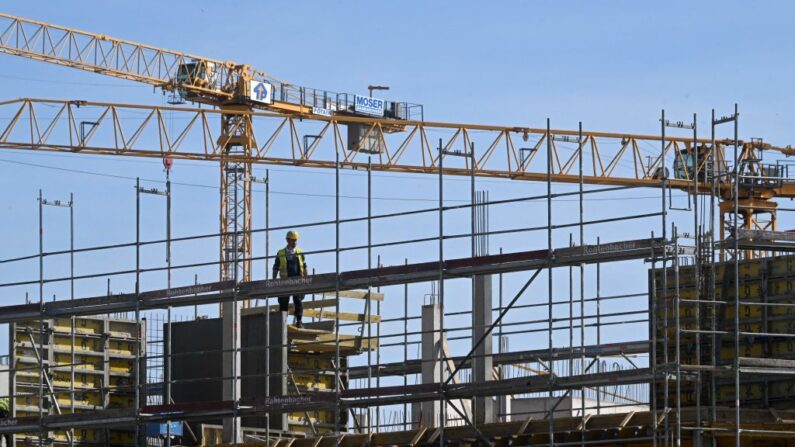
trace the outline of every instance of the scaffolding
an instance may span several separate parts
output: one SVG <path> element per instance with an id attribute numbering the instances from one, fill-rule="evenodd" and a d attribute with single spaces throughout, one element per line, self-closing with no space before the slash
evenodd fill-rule
<path id="1" fill-rule="evenodd" d="M 745 352 L 760 339 L 792 340 L 786 326 L 769 324 L 777 308 L 786 316 L 795 305 L 786 288 L 779 300 L 741 298 L 741 267 L 775 258 L 788 267 L 791 237 L 770 226 L 749 229 L 741 218 L 768 212 L 743 201 L 738 187 L 760 181 L 789 181 L 779 170 L 773 178 L 736 163 L 728 167 L 718 156 L 700 160 L 695 114 L 691 123 L 669 121 L 661 114 L 658 211 L 604 214 L 586 220 L 586 199 L 636 190 L 637 185 L 586 188 L 583 173 L 585 138 L 580 124 L 578 135 L 554 136 L 549 123 L 530 155 L 546 158 L 545 193 L 495 200 L 477 188 L 475 144 L 455 151 L 440 138 L 437 150 L 438 204 L 434 207 L 374 214 L 371 162 L 367 162 L 367 215 L 344 219 L 340 211 L 342 163 L 334 163 L 334 219 L 272 226 L 266 213 L 265 226 L 241 234 L 236 219 L 251 219 L 250 213 L 230 213 L 232 232 L 171 236 L 171 180 L 164 191 L 135 185 L 136 240 L 107 245 L 75 248 L 73 240 L 68 250 L 45 251 L 41 237 L 38 254 L 0 260 L 0 266 L 38 259 L 38 278 L 3 281 L 0 291 L 38 286 L 38 301 L 0 306 L 0 323 L 39 322 L 38 337 L 30 346 L 43 352 L 51 333 L 47 321 L 97 316 L 147 322 L 148 335 L 135 337 L 134 383 L 114 385 L 114 391 L 134 394 L 134 406 L 74 410 L 74 388 L 70 389 L 71 411 L 56 411 L 39 404 L 38 415 L 21 415 L 16 391 L 0 392 L 11 399 L 12 417 L 0 423 L 0 434 L 38 434 L 38 444 L 78 445 L 73 430 L 107 427 L 133 428 L 135 445 L 275 445 L 284 446 L 353 445 L 695 445 L 795 445 L 795 412 L 771 398 L 770 378 L 785 380 L 795 373 L 795 357 L 771 357 L 769 350 Z M 172 262 L 172 245 L 209 241 L 252 241 L 255 235 L 332 227 L 334 246 L 305 251 L 306 257 L 331 257 L 335 270 L 300 278 L 268 279 L 271 252 L 245 260 L 236 252 L 216 261 Z M 220 349 L 184 352 L 172 348 L 173 327 L 204 320 L 208 306 L 223 308 L 234 337 L 240 337 L 246 316 L 265 315 L 262 344 L 223 343 Z M 374 241 L 373 223 L 410 217 L 422 216 L 437 226 L 432 236 Z M 135 268 L 76 274 L 74 254 L 107 253 L 135 249 Z M 165 238 L 145 240 L 141 237 L 141 194 L 165 196 Z M 556 144 L 578 150 L 576 187 L 557 191 L 553 178 Z M 445 164 L 462 162 L 469 173 L 469 201 L 454 206 L 446 198 Z M 643 268 L 649 264 L 648 289 L 610 291 L 605 269 Z M 289 327 L 287 316 L 272 306 L 273 296 L 306 295 L 308 328 Z M 196 356 L 223 358 L 223 372 L 172 376 L 175 367 Z M 73 353 L 66 364 L 38 356 L 38 402 L 43 402 L 55 368 L 81 368 Z M 666 129 L 692 130 L 692 165 L 678 165 Z M 419 247 L 436 252 L 434 260 L 404 258 L 402 263 L 384 266 L 378 250 Z M 212 400 L 181 401 L 174 389 L 211 383 L 232 391 Z M 733 142 L 721 141 L 720 147 L 734 147 L 733 160 L 739 160 L 738 110 L 732 116 L 712 119 L 712 148 L 717 147 L 716 126 L 734 123 Z M 644 236 L 602 239 L 598 226 L 634 222 Z M 687 171 L 686 207 L 674 202 L 668 167 Z M 108 291 L 104 295 L 76 297 L 75 282 L 108 278 Z M 509 228 L 490 229 L 489 211 L 508 206 L 517 217 Z M 367 243 L 342 246 L 343 227 L 365 224 Z M 489 238 L 508 235 L 531 243 L 489 254 Z M 69 257 L 70 275 L 46 276 L 45 258 Z M 45 285 L 70 283 L 69 300 L 45 299 Z M 740 387 L 764 377 L 762 401 L 751 403 Z M 142 249 L 164 250 L 164 260 L 151 267 L 142 264 Z M 344 270 L 342 256 L 366 254 L 366 268 Z M 166 275 L 166 288 L 142 289 L 143 276 Z M 282 369 L 272 361 L 288 352 L 295 359 L 323 353 L 312 362 L 295 360 Z M 111 292 L 110 278 L 134 278 L 131 290 Z M 731 179 L 735 192 L 721 203 L 718 183 Z M 742 309 L 761 315 L 761 323 L 747 328 Z M 174 272 L 195 276 L 191 284 L 171 284 Z M 274 428 L 276 417 L 290 414 L 293 428 Z M 528 204 L 545 203 L 546 217 L 528 212 Z M 246 396 L 246 384 L 261 381 L 265 390 Z M 719 398 L 719 390 L 730 378 L 732 399 Z M 236 275 L 241 263 L 249 265 L 250 280 Z M 51 204 L 40 194 L 40 232 L 44 225 L 42 206 Z M 731 343 L 730 364 L 719 347 Z M 731 325 L 722 324 L 719 316 L 732 311 Z M 23 369 L 12 362 L 7 370 L 13 377 Z M 264 372 L 247 367 L 261 358 Z M 95 444 L 124 445 L 107 437 Z M 58 203 L 74 212 L 74 199 Z M 564 212 L 558 200 L 577 204 Z M 731 221 L 722 218 L 731 203 Z M 240 422 L 264 419 L 259 426 Z M 469 220 L 450 218 L 466 212 Z M 718 291 L 718 278 L 729 286 Z"/>

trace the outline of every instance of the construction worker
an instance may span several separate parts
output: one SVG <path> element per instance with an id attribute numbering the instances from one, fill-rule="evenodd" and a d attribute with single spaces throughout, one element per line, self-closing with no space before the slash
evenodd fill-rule
<path id="1" fill-rule="evenodd" d="M 307 276 L 307 268 L 304 256 L 300 248 L 296 247 L 299 236 L 297 231 L 291 230 L 286 233 L 286 247 L 279 250 L 275 259 L 273 266 L 273 279 L 277 278 L 277 273 L 280 278 L 298 277 Z M 295 323 L 295 327 L 302 328 L 302 321 L 303 307 L 302 303 L 304 296 L 303 294 L 293 295 Z M 280 307 L 280 311 L 289 311 L 289 296 L 282 296 L 278 298 Z"/>

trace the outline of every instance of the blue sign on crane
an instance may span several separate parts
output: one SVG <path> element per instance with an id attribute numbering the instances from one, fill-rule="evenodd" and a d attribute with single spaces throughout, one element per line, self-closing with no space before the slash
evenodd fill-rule
<path id="1" fill-rule="evenodd" d="M 269 104 L 273 103 L 273 87 L 270 83 L 258 81 L 251 81 L 250 84 L 249 94 L 249 98 L 253 101 Z"/>
<path id="2" fill-rule="evenodd" d="M 376 98 L 356 95 L 354 98 L 354 110 L 357 112 L 374 116 L 384 116 L 384 100 Z"/>

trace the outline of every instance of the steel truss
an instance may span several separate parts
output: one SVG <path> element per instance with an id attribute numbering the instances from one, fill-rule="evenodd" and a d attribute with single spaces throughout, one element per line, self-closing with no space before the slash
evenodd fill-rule
<path id="1" fill-rule="evenodd" d="M 512 127 L 402 120 L 396 133 L 394 120 L 342 116 L 298 116 L 242 110 L 219 110 L 40 99 L 19 99 L 0 103 L 12 117 L 0 131 L 0 149 L 22 149 L 183 159 L 257 163 L 325 168 L 335 168 L 335 153 L 339 151 L 341 167 L 367 169 L 366 155 L 370 155 L 371 170 L 416 173 L 439 173 L 439 161 L 430 133 L 446 132 L 441 157 L 452 159 L 442 168 L 445 175 L 470 176 L 473 163 L 475 176 L 537 181 L 546 181 L 545 157 L 537 155 L 547 142 L 547 129 L 518 126 Z M 585 158 L 589 165 L 581 180 L 587 184 L 601 184 L 660 187 L 659 171 L 663 162 L 668 166 L 694 143 L 690 138 L 666 138 L 665 152 L 646 160 L 647 145 L 661 142 L 660 136 L 588 131 L 582 131 L 582 145 L 577 142 L 578 130 L 549 129 L 552 182 L 579 183 L 577 168 L 580 158 Z M 228 136 L 245 130 L 251 151 L 230 152 Z M 729 163 L 723 157 L 728 142 L 715 140 L 715 161 L 724 173 Z M 366 126 L 368 132 L 358 141 L 346 140 L 344 128 L 352 125 Z M 476 158 L 462 157 L 462 167 L 453 162 L 456 152 L 467 153 L 475 140 L 482 148 Z M 692 186 L 687 171 L 683 179 L 668 179 L 669 187 L 687 190 Z M 774 150 L 779 148 L 757 141 L 741 143 L 747 152 L 757 148 Z M 378 150 L 369 154 L 364 147 L 370 137 L 379 141 Z M 221 133 L 213 131 L 223 115 L 228 124 Z M 89 129 L 81 135 L 80 122 L 91 122 Z M 697 144 L 712 144 L 710 139 L 697 139 Z M 731 186 L 722 181 L 720 192 Z M 701 190 L 708 191 L 709 183 L 703 183 Z"/>

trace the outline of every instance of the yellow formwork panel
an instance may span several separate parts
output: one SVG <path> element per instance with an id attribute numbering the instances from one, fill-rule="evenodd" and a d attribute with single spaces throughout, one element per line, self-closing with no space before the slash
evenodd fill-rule
<path id="1" fill-rule="evenodd" d="M 780 381 L 770 382 L 768 385 L 769 391 L 769 395 L 784 400 L 790 401 L 795 399 L 795 381 L 788 380 L 786 381 Z"/>
<path id="2" fill-rule="evenodd" d="M 116 430 L 108 430 L 107 435 L 108 443 L 105 442 L 106 436 L 104 430 L 88 429 L 74 429 L 74 442 L 84 444 L 109 445 L 134 445 L 135 433 L 124 432 Z M 65 431 L 53 432 L 53 437 L 56 442 L 61 442 L 65 443 L 69 442 Z"/>
<path id="3" fill-rule="evenodd" d="M 125 377 L 119 376 L 110 376 L 110 390 L 117 392 L 134 392 L 134 376 Z"/>
<path id="4" fill-rule="evenodd" d="M 110 320 L 108 323 L 108 330 L 109 334 L 113 337 L 129 339 L 134 340 L 137 334 L 137 326 L 134 322 L 128 321 L 124 321 Z"/>
<path id="5" fill-rule="evenodd" d="M 693 300 L 697 298 L 696 291 L 693 289 L 680 289 L 680 294 L 679 292 L 680 299 L 685 300 Z M 668 290 L 668 295 L 672 300 L 675 294 Z M 662 295 L 662 289 L 657 289 L 657 296 Z M 692 305 L 696 305 L 693 302 Z"/>
<path id="6" fill-rule="evenodd" d="M 19 396 L 19 395 L 14 398 L 14 402 L 16 406 L 23 406 L 27 407 L 37 405 L 38 401 L 38 397 L 31 395 L 25 395 Z M 18 416 L 25 416 L 27 412 L 18 412 Z M 34 414 L 38 417 L 38 412 Z M 33 416 L 33 413 L 29 414 Z"/>
<path id="7" fill-rule="evenodd" d="M 17 372 L 16 377 L 17 386 L 22 387 L 26 385 L 30 386 L 33 385 L 38 386 L 39 382 L 39 376 L 38 372 L 34 371 L 25 371 L 24 373 L 20 372 Z"/>
<path id="8" fill-rule="evenodd" d="M 290 353 L 288 356 L 288 364 L 292 370 L 297 370 L 312 371 L 327 370 L 332 371 L 333 369 L 332 358 L 326 356 L 294 353 Z"/>
<path id="9" fill-rule="evenodd" d="M 767 309 L 768 322 L 771 323 L 779 321 L 795 321 L 795 307 L 787 307 L 765 306 L 755 304 L 755 303 L 744 302 L 740 304 L 740 321 L 743 322 L 761 321 L 764 316 L 765 309 Z M 679 308 L 679 323 L 683 324 L 690 321 L 695 322 L 696 314 L 696 310 L 693 306 L 682 303 Z M 724 326 L 728 323 L 734 321 L 734 304 L 725 304 L 718 306 L 724 310 L 721 312 Z M 665 321 L 665 308 L 658 308 L 657 317 L 657 322 L 661 324 Z M 673 320 L 674 312 L 673 306 L 668 306 L 667 315 L 671 324 L 676 322 Z M 710 311 L 704 306 L 699 311 L 702 319 L 710 315 Z M 702 321 L 702 328 L 708 322 Z M 727 329 L 733 331 L 733 325 Z M 721 320 L 717 322 L 721 325 Z"/>
<path id="10" fill-rule="evenodd" d="M 20 357 L 29 359 L 29 363 L 32 362 L 37 364 L 38 362 L 36 354 L 33 348 L 31 347 L 17 346 L 14 351 L 14 355 L 18 358 Z"/>
<path id="11" fill-rule="evenodd" d="M 86 387 L 91 386 L 96 387 L 100 387 L 102 378 L 96 374 L 88 374 L 84 372 L 77 371 L 75 375 L 75 380 L 76 386 Z"/>
<path id="12" fill-rule="evenodd" d="M 768 322 L 768 327 L 767 332 L 775 334 L 783 334 L 790 335 L 795 334 L 795 320 L 776 320 Z"/>
<path id="13" fill-rule="evenodd" d="M 762 275 L 764 267 L 762 263 L 757 261 L 744 261 L 739 264 L 738 269 L 740 280 L 754 279 L 758 278 Z M 726 263 L 715 265 L 715 277 L 717 278 L 716 283 L 720 283 L 724 277 L 728 277 L 730 281 L 734 281 L 734 267 L 733 263 Z"/>
<path id="14" fill-rule="evenodd" d="M 770 357 L 784 359 L 795 359 L 795 343 L 783 341 L 772 345 Z M 764 346 L 759 344 L 745 343 L 740 343 L 740 357 L 764 358 L 769 356 L 764 351 Z M 732 339 L 724 342 L 722 347 L 718 354 L 717 360 L 719 364 L 731 364 L 736 357 Z M 695 349 L 694 345 L 689 345 L 685 348 L 680 350 L 680 360 L 682 364 L 696 364 Z M 702 360 L 701 364 L 705 364 L 704 359 L 708 357 L 711 352 L 710 346 L 705 342 L 702 347 Z M 668 353 L 669 359 L 673 359 L 675 355 L 674 346 L 673 347 L 674 340 L 670 339 Z M 658 356 L 663 355 L 659 351 Z M 682 341 L 683 345 L 687 341 Z"/>
<path id="15" fill-rule="evenodd" d="M 309 389 L 314 391 L 333 392 L 335 381 L 335 375 L 328 373 L 334 371 L 334 356 L 328 353 L 290 352 L 288 356 L 288 365 L 293 374 L 289 380 L 294 380 L 296 385 L 303 390 Z M 335 413 L 331 411 L 318 411 L 307 412 L 318 432 L 323 433 L 330 431 L 329 427 L 333 427 L 335 420 Z M 306 418 L 304 412 L 288 413 L 288 426 L 290 431 L 297 433 L 312 433 L 305 422 Z M 347 380 L 344 374 L 340 377 L 343 382 L 343 388 L 347 388 Z M 342 370 L 344 370 L 347 363 L 346 359 L 342 357 Z M 341 418 L 343 425 L 346 418 Z M 289 389 L 293 390 L 291 382 Z M 328 372 L 323 374 L 320 372 Z"/>
<path id="16" fill-rule="evenodd" d="M 108 352 L 112 355 L 135 356 L 136 348 L 136 344 L 134 340 L 127 340 L 111 339 L 108 343 Z"/>
<path id="17" fill-rule="evenodd" d="M 134 367 L 135 361 L 132 359 L 110 359 L 110 371 L 114 373 L 121 373 L 132 374 L 134 371 Z"/>
<path id="18" fill-rule="evenodd" d="M 135 433 L 132 431 L 110 430 L 108 434 L 108 438 L 111 445 L 135 445 Z"/>
<path id="19" fill-rule="evenodd" d="M 100 371 L 104 370 L 104 359 L 100 357 L 81 354 L 79 355 L 75 355 L 74 361 L 75 370 L 80 371 Z M 72 360 L 70 354 L 56 354 L 55 359 L 56 363 L 63 365 L 63 367 L 71 369 L 70 364 Z"/>
<path id="20" fill-rule="evenodd" d="M 81 374 L 76 370 L 75 374 L 74 387 L 80 389 L 100 388 L 101 384 L 101 377 L 98 375 L 93 375 Z M 72 382 L 70 372 L 66 372 L 58 371 L 52 377 L 52 383 L 54 387 L 69 388 Z"/>
<path id="21" fill-rule="evenodd" d="M 773 383 L 767 384 L 763 382 L 753 383 L 742 383 L 740 387 L 740 399 L 746 403 L 753 402 L 763 402 L 765 398 L 764 389 L 769 389 L 768 400 L 783 400 L 795 397 L 795 389 L 792 388 L 792 382 L 788 380 L 789 384 L 785 383 Z M 734 385 L 730 383 L 725 383 L 717 385 L 717 398 L 718 402 L 733 402 L 735 398 L 734 389 Z M 683 384 L 681 388 L 680 398 L 682 406 L 692 406 L 696 404 L 696 396 L 693 385 Z M 676 397 L 676 385 L 674 381 L 669 382 L 668 397 L 669 404 L 674 404 Z M 665 398 L 665 390 L 662 384 L 658 383 L 657 396 L 657 400 L 662 404 Z M 702 395 L 701 405 L 709 403 L 706 395 Z"/>
<path id="22" fill-rule="evenodd" d="M 77 334 L 92 335 L 102 335 L 104 332 L 104 321 L 99 319 L 77 318 L 75 320 L 75 331 Z M 61 332 L 71 333 L 71 322 L 67 319 L 65 320 L 69 323 L 61 327 L 65 329 L 65 330 Z"/>
<path id="23" fill-rule="evenodd" d="M 100 354 L 104 351 L 104 343 L 102 339 L 94 337 L 87 337 L 83 335 L 76 334 L 75 339 L 74 348 L 76 352 L 94 352 Z M 55 349 L 68 352 L 71 352 L 72 346 L 72 339 L 71 335 L 55 335 L 53 341 Z"/>
<path id="24" fill-rule="evenodd" d="M 49 359 L 52 383 L 62 415 L 70 413 L 73 404 L 76 412 L 89 412 L 107 408 L 125 408 L 134 407 L 134 362 L 138 325 L 135 321 L 105 319 L 100 317 L 74 318 L 74 330 L 71 318 L 56 318 L 44 322 L 50 336 L 41 340 L 38 333 L 40 321 L 14 324 L 14 360 L 17 367 L 15 375 L 16 393 L 21 395 L 15 398 L 16 416 L 38 416 L 39 399 L 37 389 L 39 378 L 38 370 L 26 371 L 18 369 L 27 366 L 37 366 L 36 355 L 30 340 L 32 334 L 36 348 L 41 348 L 44 358 Z M 75 443 L 82 446 L 95 445 L 133 446 L 135 442 L 132 430 L 116 430 L 93 429 L 75 431 Z M 56 432 L 54 442 L 59 445 L 67 443 L 66 432 Z M 38 434 L 18 436 L 20 440 L 28 436 L 37 440 Z M 70 388 L 74 388 L 74 399 L 70 394 Z M 74 381 L 71 371 L 74 362 Z M 110 383 L 105 383 L 106 376 Z"/>
<path id="25" fill-rule="evenodd" d="M 740 347 L 740 357 L 765 357 L 764 346 L 760 344 L 743 343 L 741 339 Z M 733 342 L 729 341 L 728 343 L 724 343 L 719 352 L 719 361 L 723 361 L 723 363 L 732 362 L 736 357 Z"/>
<path id="26" fill-rule="evenodd" d="M 795 275 L 795 258 L 791 256 L 784 257 L 771 258 L 768 262 L 767 268 L 769 276 L 775 277 L 782 276 L 790 276 Z"/>
<path id="27" fill-rule="evenodd" d="M 684 382 L 681 387 L 680 399 L 683 406 L 692 405 L 696 402 L 696 396 L 694 391 L 690 385 Z M 676 381 L 669 381 L 668 386 L 668 393 L 667 395 L 669 404 L 674 404 L 676 397 Z M 666 395 L 665 392 L 664 382 L 657 382 L 657 401 L 661 407 L 665 400 Z"/>
<path id="28" fill-rule="evenodd" d="M 54 360 L 51 365 L 56 368 L 71 368 L 73 363 L 76 369 L 88 369 L 93 370 L 102 369 L 103 359 L 102 357 L 80 355 L 76 354 L 73 361 L 71 354 L 66 354 L 56 353 L 53 360 Z"/>
<path id="29" fill-rule="evenodd" d="M 103 404 L 103 400 L 99 391 L 86 390 L 75 392 L 75 404 L 87 407 L 95 407 L 100 408 Z M 59 397 L 59 404 L 64 405 L 70 402 L 68 395 L 63 394 L 64 397 Z"/>
<path id="30" fill-rule="evenodd" d="M 762 276 L 765 267 L 760 263 L 755 261 L 751 262 L 741 262 L 738 269 L 740 281 L 755 280 Z M 718 279 L 714 282 L 720 284 L 726 276 L 731 284 L 734 280 L 734 266 L 730 262 L 728 265 L 722 264 L 715 265 L 715 277 Z M 654 273 L 654 279 L 659 284 L 666 280 L 670 288 L 676 280 L 676 275 L 673 268 L 669 267 L 664 271 L 658 268 Z M 679 267 L 679 282 L 680 286 L 691 286 L 695 284 L 694 267 Z M 780 263 L 777 267 L 777 276 L 781 276 L 781 273 L 791 272 L 795 274 L 795 270 L 788 270 L 789 267 L 781 267 Z"/>
<path id="31" fill-rule="evenodd" d="M 716 301 L 722 301 L 731 304 L 737 298 L 742 301 L 757 301 L 760 294 L 761 286 L 755 284 L 753 288 L 749 283 L 749 287 L 741 286 L 740 292 L 738 297 L 735 296 L 735 292 L 733 287 L 728 287 L 724 289 L 717 289 L 715 295 Z"/>
<path id="32" fill-rule="evenodd" d="M 288 430 L 293 433 L 300 434 L 305 434 L 309 435 L 313 434 L 312 430 L 303 420 L 300 422 L 296 419 L 288 419 Z M 314 427 L 318 434 L 329 433 L 331 430 L 321 427 Z"/>
<path id="33" fill-rule="evenodd" d="M 715 299 L 727 304 L 701 304 L 699 308 L 700 325 L 696 317 L 697 304 L 680 302 L 678 315 L 680 330 L 709 329 L 714 315 L 718 330 L 728 332 L 715 336 L 720 344 L 718 351 L 718 364 L 732 364 L 737 356 L 734 346 L 735 323 L 739 323 L 739 331 L 751 334 L 740 336 L 740 357 L 795 359 L 795 340 L 759 334 L 795 334 L 795 307 L 754 305 L 754 303 L 795 304 L 795 255 L 767 259 L 743 261 L 739 264 L 739 283 L 735 286 L 734 265 L 730 263 L 715 265 L 714 285 Z M 659 362 L 663 362 L 666 348 L 669 361 L 673 360 L 676 353 L 676 311 L 673 298 L 678 294 L 681 300 L 709 299 L 708 284 L 703 284 L 700 295 L 695 290 L 694 267 L 680 268 L 679 290 L 674 289 L 675 282 L 672 268 L 667 271 L 667 289 L 664 295 L 662 290 L 663 270 L 652 271 L 654 292 L 657 301 L 656 312 L 657 337 L 660 341 L 657 356 Z M 795 393 L 795 380 L 761 381 L 754 383 L 756 376 L 744 375 L 740 393 L 743 404 L 764 402 L 765 397 L 771 401 L 791 401 Z M 695 336 L 679 332 L 680 360 L 682 364 L 696 364 Z M 734 402 L 733 384 L 719 384 L 716 397 L 719 402 Z M 702 365 L 706 362 L 712 350 L 713 335 L 701 334 Z M 683 403 L 695 403 L 694 389 L 683 383 L 681 389 Z M 735 290 L 743 303 L 739 306 L 739 322 L 735 321 Z M 666 333 L 668 338 L 668 346 L 661 342 Z M 669 393 L 675 393 L 673 383 L 669 388 Z"/>
<path id="34" fill-rule="evenodd" d="M 109 404 L 109 408 L 129 408 L 135 406 L 135 400 L 134 395 L 130 395 L 110 394 Z"/>
<path id="35" fill-rule="evenodd" d="M 687 355 L 680 353 L 680 363 L 683 365 L 693 365 L 697 364 L 696 361 L 695 356 L 691 355 Z"/>
<path id="36" fill-rule="evenodd" d="M 693 274 L 693 267 L 680 267 L 679 276 L 679 286 L 693 286 L 695 283 L 695 278 Z M 674 283 L 675 279 L 675 275 L 673 269 L 669 269 L 666 277 L 668 282 L 669 287 Z M 662 281 L 663 277 L 661 270 L 658 277 L 658 281 Z"/>
<path id="37" fill-rule="evenodd" d="M 772 278 L 767 281 L 768 287 L 767 292 L 768 296 L 787 296 L 791 297 L 794 292 L 795 294 L 795 278 L 791 277 L 784 277 L 780 278 Z"/>
<path id="38" fill-rule="evenodd" d="M 311 430 L 306 423 L 306 415 L 302 412 L 297 412 L 293 413 L 288 413 L 288 424 L 290 431 L 302 433 L 310 432 Z M 317 424 L 329 426 L 333 426 L 335 422 L 334 416 L 334 412 L 330 411 L 310 411 L 308 414 L 312 424 Z M 321 432 L 325 431 L 320 427 L 316 427 Z"/>
<path id="39" fill-rule="evenodd" d="M 74 404 L 84 409 L 93 409 L 102 407 L 102 399 L 99 392 L 81 390 L 75 392 Z M 15 398 L 15 404 L 19 406 L 30 407 L 39 407 L 39 398 L 37 394 L 35 395 L 30 395 L 20 396 Z M 71 406 L 72 402 L 68 393 L 64 392 L 58 393 L 57 401 L 61 407 Z"/>
<path id="40" fill-rule="evenodd" d="M 104 439 L 103 433 L 99 430 L 93 429 L 75 429 L 73 432 L 74 442 L 79 443 L 84 443 L 99 444 L 103 443 Z M 54 437 L 56 441 L 65 442 L 69 442 L 65 432 L 54 432 Z"/>
<path id="41" fill-rule="evenodd" d="M 58 332 L 62 332 L 71 333 L 72 329 L 72 322 L 70 318 L 56 318 L 52 320 L 52 327 L 53 331 Z M 75 324 L 79 320 L 82 318 L 75 318 Z"/>
<path id="42" fill-rule="evenodd" d="M 740 400 L 763 400 L 765 396 L 765 391 L 766 385 L 763 383 L 740 383 Z M 735 388 L 733 384 L 726 384 L 717 386 L 717 395 L 719 401 L 733 401 L 735 398 Z"/>
<path id="43" fill-rule="evenodd" d="M 37 417 L 39 416 L 38 412 L 28 411 L 20 410 L 22 411 L 17 411 L 17 417 L 21 418 L 26 417 Z"/>
<path id="44" fill-rule="evenodd" d="M 749 281 L 740 285 L 739 299 L 743 301 L 759 301 L 759 298 L 762 294 L 762 289 L 767 286 L 761 282 L 753 282 Z M 715 300 L 730 303 L 734 301 L 735 297 L 735 289 L 732 284 L 726 287 L 722 287 L 718 284 L 715 291 Z M 672 282 L 664 295 L 662 288 L 657 288 L 655 293 L 658 300 L 665 296 L 667 302 L 674 302 L 676 295 L 676 291 Z M 682 300 L 694 300 L 698 298 L 695 289 L 679 289 L 679 298 Z M 706 292 L 702 292 L 700 299 L 706 301 L 710 299 Z M 786 287 L 786 284 L 782 281 L 781 287 Z M 682 303 L 688 305 L 695 305 L 695 303 Z"/>
<path id="45" fill-rule="evenodd" d="M 694 334 L 682 334 L 681 331 L 677 331 L 675 326 L 669 326 L 666 331 L 668 335 L 669 343 L 673 343 L 676 338 L 677 334 L 679 334 L 679 339 L 681 344 L 683 345 L 695 342 L 695 338 Z M 665 332 L 658 331 L 658 341 L 662 343 Z M 680 323 L 680 329 L 684 329 L 685 325 Z M 694 322 L 692 325 L 694 326 Z"/>
<path id="46" fill-rule="evenodd" d="M 768 306 L 767 307 L 767 312 L 770 317 L 782 317 L 785 319 L 795 320 L 795 307 Z M 778 300 L 774 301 L 770 302 L 777 303 L 794 304 L 788 301 L 787 302 Z"/>
<path id="47" fill-rule="evenodd" d="M 75 391 L 75 398 L 74 402 L 76 406 L 86 407 L 101 408 L 102 406 L 102 397 L 98 392 L 94 392 L 83 390 Z M 67 392 L 59 395 L 58 402 L 61 407 L 71 406 L 71 401 Z"/>
<path id="48" fill-rule="evenodd" d="M 30 344 L 32 338 L 34 343 L 39 347 L 42 340 L 38 331 L 40 326 L 36 325 L 30 327 L 35 330 L 32 332 L 27 332 L 24 328 L 15 330 L 15 340 L 22 343 L 27 346 Z"/>
<path id="49" fill-rule="evenodd" d="M 750 304 L 740 304 L 739 311 L 740 321 L 743 322 L 747 320 L 758 319 L 762 318 L 763 314 L 763 310 L 762 306 L 757 306 Z M 733 304 L 724 306 L 723 319 L 724 317 L 724 326 L 728 322 L 734 323 L 735 316 L 735 307 Z"/>
<path id="50" fill-rule="evenodd" d="M 299 388 L 308 389 L 323 390 L 334 391 L 334 383 L 335 377 L 333 376 L 314 374 L 297 374 L 295 373 L 291 376 L 295 379 L 295 383 Z"/>
<path id="51" fill-rule="evenodd" d="M 791 359 L 795 358 L 795 340 L 791 339 L 787 339 L 773 340 L 770 344 L 771 357 L 776 358 L 780 358 Z"/>

